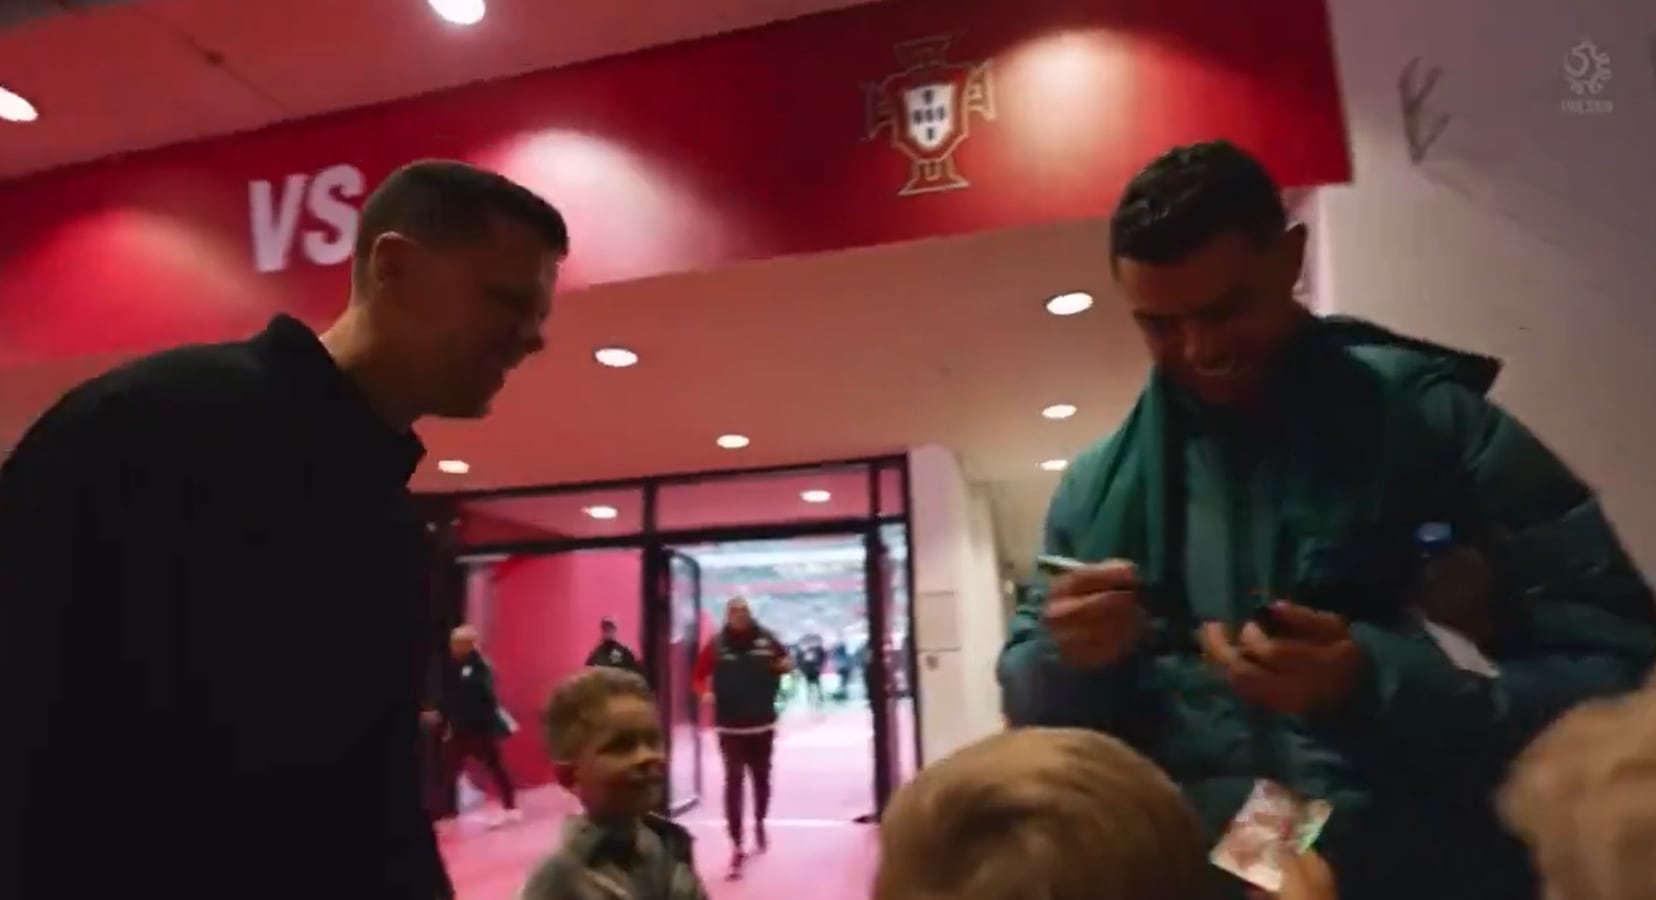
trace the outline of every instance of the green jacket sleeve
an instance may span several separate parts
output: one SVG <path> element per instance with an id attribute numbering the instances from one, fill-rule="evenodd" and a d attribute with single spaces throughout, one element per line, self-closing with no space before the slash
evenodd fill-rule
<path id="1" fill-rule="evenodd" d="M 1494 655 L 1501 674 L 1493 679 L 1457 669 L 1426 635 L 1400 633 L 1357 624 L 1352 630 L 1369 655 L 1369 670 L 1344 719 L 1364 731 L 1364 741 L 1428 767 L 1464 762 L 1495 776 L 1528 741 L 1568 708 L 1589 698 L 1636 689 L 1656 658 L 1656 610 L 1650 589 L 1630 561 L 1591 490 L 1520 423 L 1477 392 L 1448 380 L 1426 386 L 1421 403 L 1430 428 L 1457 454 L 1473 507 L 1501 536 L 1490 552 L 1498 586 L 1496 618 L 1507 620 L 1514 638 L 1504 639 Z"/>
<path id="2" fill-rule="evenodd" d="M 1119 731 L 1129 691 L 1144 661 L 1135 659 L 1116 665 L 1094 669 L 1078 669 L 1061 663 L 1055 643 L 1041 620 L 1047 589 L 1047 577 L 1038 571 L 1030 591 L 1019 604 L 1010 621 L 1007 640 L 997 664 L 997 676 L 1002 689 L 1004 714 L 1010 726 L 1083 727 L 1104 731 Z M 1042 553 L 1073 557 L 1076 547 L 1069 527 L 1077 520 L 1072 512 L 1073 476 L 1067 474 L 1051 500 L 1044 530 Z"/>

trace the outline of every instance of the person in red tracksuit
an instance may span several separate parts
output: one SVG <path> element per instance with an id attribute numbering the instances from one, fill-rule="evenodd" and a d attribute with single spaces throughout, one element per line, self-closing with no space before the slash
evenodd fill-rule
<path id="1" fill-rule="evenodd" d="M 793 668 L 788 649 L 775 635 L 755 622 L 746 600 L 738 596 L 727 603 L 724 627 L 702 647 L 693 674 L 693 684 L 706 705 L 711 705 L 725 771 L 725 815 L 732 844 L 731 879 L 740 878 L 746 856 L 743 823 L 744 779 L 751 774 L 754 790 L 755 842 L 760 853 L 769 846 L 764 824 L 769 807 L 772 757 L 777 719 L 776 701 L 781 676 Z"/>

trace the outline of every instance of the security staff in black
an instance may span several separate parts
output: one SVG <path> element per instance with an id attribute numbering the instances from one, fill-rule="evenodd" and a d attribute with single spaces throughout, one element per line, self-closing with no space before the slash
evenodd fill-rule
<path id="1" fill-rule="evenodd" d="M 755 839 L 760 853 L 769 847 L 765 823 L 770 799 L 772 759 L 777 719 L 777 697 L 781 676 L 793 668 L 787 647 L 770 632 L 756 624 L 746 600 L 738 597 L 727 602 L 725 627 L 703 647 L 693 674 L 693 682 L 713 711 L 725 772 L 725 813 L 733 850 L 729 878 L 739 878 L 746 857 L 743 824 L 744 776 L 751 775 L 754 787 Z"/>
<path id="2" fill-rule="evenodd" d="M 0 898 L 33 900 L 154 895 L 180 900 L 319 897 L 431 900 L 452 896 L 423 800 L 418 744 L 421 691 L 442 632 L 428 606 L 424 531 L 406 487 L 424 452 L 411 427 L 421 416 L 481 416 L 510 369 L 540 347 L 553 279 L 568 242 L 563 220 L 544 200 L 499 176 L 460 163 L 426 162 L 394 172 L 363 206 L 347 309 L 323 335 L 285 316 L 249 341 L 177 349 L 129 363 L 70 391 L 29 429 L 0 472 L 0 827 Z"/>
<path id="3" fill-rule="evenodd" d="M 616 623 L 610 617 L 601 620 L 601 640 L 589 655 L 586 661 L 586 667 L 604 666 L 632 672 L 641 676 L 645 675 L 634 653 L 618 639 L 618 631 Z"/>

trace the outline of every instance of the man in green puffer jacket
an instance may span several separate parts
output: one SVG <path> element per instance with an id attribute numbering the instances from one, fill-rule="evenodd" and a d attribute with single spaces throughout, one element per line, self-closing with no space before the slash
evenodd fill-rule
<path id="1" fill-rule="evenodd" d="M 1583 699 L 1633 689 L 1656 659 L 1656 620 L 1651 592 L 1625 554 L 1590 490 L 1521 425 L 1486 399 L 1498 363 L 1402 337 L 1359 321 L 1314 317 L 1293 299 L 1306 245 L 1304 229 L 1289 223 L 1276 186 L 1256 160 L 1226 142 L 1173 149 L 1133 179 L 1112 220 L 1112 268 L 1156 362 L 1148 383 L 1122 427 L 1073 461 L 1050 505 L 1044 550 L 1089 564 L 1038 586 L 1016 615 L 998 668 L 1012 725 L 1086 726 L 1113 733 L 1159 763 L 1182 785 L 1215 837 L 1261 777 L 1331 802 L 1334 810 L 1318 846 L 1336 870 L 1342 900 L 1529 900 L 1538 890 L 1524 851 L 1498 827 L 1491 796 L 1513 755 L 1548 722 Z M 1424 625 L 1423 526 L 1487 560 L 1493 584 L 1483 594 L 1481 649 L 1499 668 L 1496 675 L 1452 658 Z"/>

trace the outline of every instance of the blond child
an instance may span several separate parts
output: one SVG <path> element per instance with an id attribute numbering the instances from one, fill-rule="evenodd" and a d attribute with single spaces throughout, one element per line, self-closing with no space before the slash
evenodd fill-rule
<path id="1" fill-rule="evenodd" d="M 1571 711 L 1539 736 L 1517 760 L 1500 799 L 1501 812 L 1509 827 L 1528 844 L 1550 900 L 1656 900 L 1656 687 L 1648 687 L 1633 695 L 1591 702 Z"/>
<path id="2" fill-rule="evenodd" d="M 544 713 L 544 724 L 559 783 L 580 801 L 583 812 L 564 823 L 559 848 L 536 869 L 520 894 L 521 900 L 705 900 L 707 894 L 693 867 L 690 836 L 685 829 L 655 814 L 663 799 L 666 759 L 659 717 L 651 691 L 641 676 L 616 668 L 588 668 L 565 681 L 554 692 Z"/>
<path id="3" fill-rule="evenodd" d="M 883 819 L 873 900 L 1202 900 L 1213 895 L 1224 877 L 1207 863 L 1208 846 L 1200 823 L 1179 789 L 1159 768 L 1114 738 L 1090 730 L 1029 728 L 1004 732 L 971 745 L 926 768 L 896 794 Z M 1334 900 L 1331 874 L 1319 858 L 1309 855 L 1286 862 L 1283 900 Z"/>

